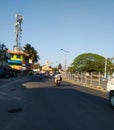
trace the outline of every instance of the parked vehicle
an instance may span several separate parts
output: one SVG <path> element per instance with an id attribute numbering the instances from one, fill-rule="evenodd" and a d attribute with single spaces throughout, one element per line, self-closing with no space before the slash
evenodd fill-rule
<path id="1" fill-rule="evenodd" d="M 109 100 L 109 102 L 112 108 L 114 108 L 114 76 L 112 76 L 112 78 L 108 80 L 107 85 L 106 92 L 107 90 L 106 95 Z"/>
<path id="2" fill-rule="evenodd" d="M 45 78 L 49 78 L 50 77 L 49 72 L 45 72 L 44 76 L 45 74 Z"/>
<path id="3" fill-rule="evenodd" d="M 39 73 L 39 77 L 38 75 L 40 81 L 41 80 L 44 78 L 44 74 L 43 73 Z"/>

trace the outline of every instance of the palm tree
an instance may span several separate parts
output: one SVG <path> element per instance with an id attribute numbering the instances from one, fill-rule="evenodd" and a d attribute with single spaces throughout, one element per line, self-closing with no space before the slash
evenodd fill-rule
<path id="1" fill-rule="evenodd" d="M 30 55 L 29 56 L 29 57 L 32 62 L 33 63 L 38 62 L 39 58 L 40 60 L 38 53 L 34 48 L 35 47 L 32 47 L 28 42 L 24 47 L 24 52 Z"/>

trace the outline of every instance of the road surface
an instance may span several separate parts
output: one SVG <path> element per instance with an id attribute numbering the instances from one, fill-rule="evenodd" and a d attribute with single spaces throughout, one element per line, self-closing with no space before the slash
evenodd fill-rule
<path id="1" fill-rule="evenodd" d="M 114 110 L 110 107 L 105 95 L 105 93 L 100 91 L 95 90 L 84 87 L 73 85 L 69 83 L 64 82 L 63 81 L 61 86 L 59 87 L 55 86 L 55 85 L 52 78 L 47 78 L 41 81 L 39 81 L 37 76 L 25 76 L 21 77 L 6 79 L 0 79 L 0 130 L 113 130 L 114 128 Z"/>

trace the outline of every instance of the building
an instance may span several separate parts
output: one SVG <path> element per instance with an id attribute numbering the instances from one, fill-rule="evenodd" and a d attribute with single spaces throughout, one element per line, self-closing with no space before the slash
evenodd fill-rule
<path id="1" fill-rule="evenodd" d="M 8 50 L 7 52 L 11 55 L 10 60 L 9 58 L 8 63 L 12 69 L 21 70 L 25 70 L 29 69 L 30 66 L 29 61 L 29 55 L 26 53 L 22 51 L 14 51 L 16 50 L 12 51 Z"/>
<path id="2" fill-rule="evenodd" d="M 48 61 L 46 59 L 45 65 L 42 66 L 42 71 L 45 72 L 47 71 L 50 72 L 52 71 L 52 68 L 50 66 Z"/>

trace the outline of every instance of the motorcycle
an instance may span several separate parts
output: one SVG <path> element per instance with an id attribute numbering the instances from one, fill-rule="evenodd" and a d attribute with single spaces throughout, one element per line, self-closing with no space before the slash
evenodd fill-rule
<path id="1" fill-rule="evenodd" d="M 62 85 L 61 84 L 62 79 L 61 74 L 57 74 L 56 76 L 55 74 L 55 84 L 58 86 Z"/>
<path id="2" fill-rule="evenodd" d="M 58 86 L 62 85 L 61 84 L 61 80 L 56 80 L 55 78 L 55 84 Z"/>

